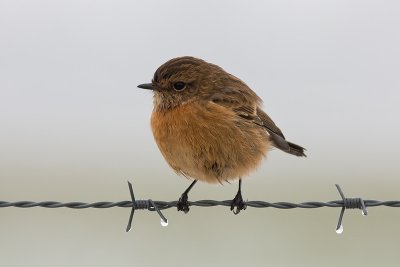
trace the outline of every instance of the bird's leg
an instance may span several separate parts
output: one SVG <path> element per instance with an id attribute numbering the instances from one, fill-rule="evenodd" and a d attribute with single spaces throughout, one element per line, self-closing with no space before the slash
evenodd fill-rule
<path id="1" fill-rule="evenodd" d="M 190 208 L 189 207 L 188 198 L 188 194 L 192 188 L 197 182 L 197 180 L 194 180 L 191 184 L 183 193 L 179 199 L 177 203 L 177 207 L 178 211 L 183 211 L 186 213 L 188 213 Z"/>
<path id="2" fill-rule="evenodd" d="M 247 207 L 247 206 L 244 202 L 242 197 L 241 190 L 242 179 L 239 179 L 239 188 L 237 193 L 234 199 L 232 200 L 231 205 L 231 210 L 235 215 L 239 213 L 241 210 L 245 210 Z"/>

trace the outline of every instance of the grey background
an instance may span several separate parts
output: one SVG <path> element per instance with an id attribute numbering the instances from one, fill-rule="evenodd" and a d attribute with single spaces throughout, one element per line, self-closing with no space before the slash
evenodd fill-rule
<path id="1" fill-rule="evenodd" d="M 276 150 L 271 151 L 261 167 L 244 181 L 244 198 L 251 200 L 284 201 L 299 202 L 313 200 L 327 201 L 339 198 L 333 183 L 340 183 L 348 196 L 387 200 L 399 199 L 399 182 L 398 154 L 400 149 L 399 134 L 400 6 L 397 1 L 71 1 L 10 1 L 0 0 L 0 200 L 116 201 L 129 199 L 126 179 L 133 181 L 137 197 L 159 200 L 175 200 L 190 183 L 172 172 L 164 161 L 153 140 L 149 124 L 152 107 L 152 92 L 136 89 L 137 84 L 149 82 L 156 68 L 165 61 L 176 56 L 192 55 L 217 64 L 245 81 L 264 99 L 265 109 L 282 129 L 288 139 L 308 148 L 308 159 L 299 159 Z M 370 208 L 370 216 L 362 217 L 359 211 L 348 211 L 344 217 L 344 235 L 336 235 L 334 229 L 340 209 L 292 210 L 248 209 L 237 217 L 224 207 L 203 209 L 194 207 L 188 216 L 171 209 L 164 212 L 171 224 L 163 229 L 156 213 L 136 212 L 133 231 L 128 234 L 124 232 L 129 210 L 120 208 L 103 210 L 35 209 L 0 209 L 0 250 L 1 266 L 398 266 L 398 249 L 400 210 L 392 208 Z M 232 199 L 238 186 L 234 183 L 223 186 L 200 184 L 192 191 L 191 199 Z"/>

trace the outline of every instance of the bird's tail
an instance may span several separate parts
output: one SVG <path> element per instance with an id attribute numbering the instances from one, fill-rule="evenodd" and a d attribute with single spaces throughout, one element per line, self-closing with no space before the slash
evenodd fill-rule
<path id="1" fill-rule="evenodd" d="M 290 142 L 286 140 L 283 136 L 284 135 L 279 135 L 271 131 L 267 131 L 270 135 L 270 139 L 275 147 L 287 153 L 297 156 L 302 157 L 306 157 L 305 153 L 304 152 L 306 149 L 296 144 Z"/>
<path id="2" fill-rule="evenodd" d="M 287 141 L 289 148 L 286 152 L 291 154 L 294 155 L 301 157 L 307 157 L 304 152 L 305 152 L 306 149 L 298 145 Z"/>

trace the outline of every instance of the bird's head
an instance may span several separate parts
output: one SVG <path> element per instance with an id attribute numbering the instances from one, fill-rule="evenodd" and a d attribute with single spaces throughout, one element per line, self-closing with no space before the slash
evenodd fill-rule
<path id="1" fill-rule="evenodd" d="M 178 106 L 188 102 L 204 98 L 214 93 L 220 89 L 218 88 L 224 88 L 231 78 L 231 76 L 218 66 L 193 57 L 180 57 L 169 60 L 158 68 L 155 73 L 151 83 L 138 85 L 139 88 L 153 90 L 154 92 L 154 103 L 155 109 L 162 110 L 167 110 Z"/>

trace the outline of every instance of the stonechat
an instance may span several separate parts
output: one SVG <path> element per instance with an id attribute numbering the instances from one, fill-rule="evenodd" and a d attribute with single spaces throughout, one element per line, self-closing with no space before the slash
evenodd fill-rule
<path id="1" fill-rule="evenodd" d="M 151 125 L 154 137 L 159 149 L 167 162 L 176 173 L 194 180 L 181 196 L 177 204 L 177 208 L 185 213 L 189 212 L 188 193 L 198 180 L 209 183 L 221 183 L 225 181 L 239 180 L 239 189 L 231 204 L 231 210 L 236 214 L 246 207 L 242 197 L 241 190 L 242 177 L 246 176 L 258 166 L 271 148 L 275 147 L 287 153 L 301 157 L 305 156 L 304 148 L 286 140 L 282 132 L 268 115 L 261 109 L 262 99 L 242 81 L 236 77 L 228 73 L 218 66 L 193 57 L 178 57 L 168 61 L 157 69 L 151 83 L 139 84 L 139 88 L 152 90 L 154 94 L 153 102 L 154 106 L 151 118 Z"/>

